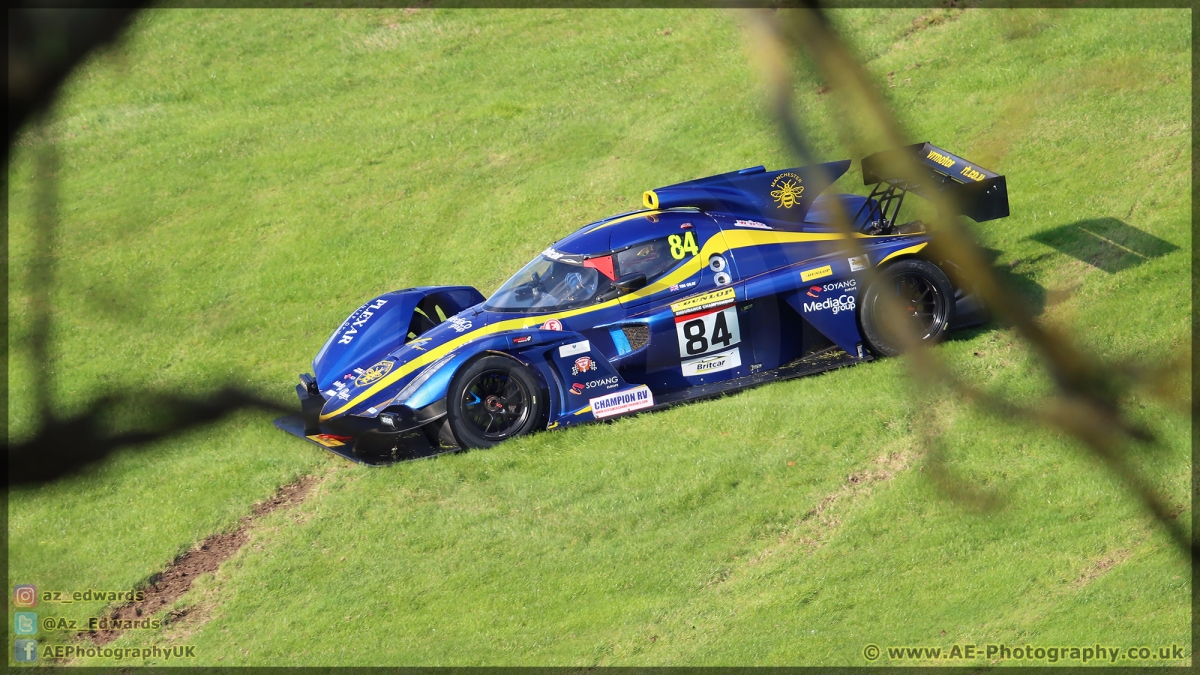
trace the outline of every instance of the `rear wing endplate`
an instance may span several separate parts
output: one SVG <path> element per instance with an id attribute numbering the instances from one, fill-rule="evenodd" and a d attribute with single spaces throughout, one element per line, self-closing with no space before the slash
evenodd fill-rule
<path id="1" fill-rule="evenodd" d="M 862 160 L 864 185 L 878 184 L 876 192 L 886 183 L 888 192 L 901 191 L 914 193 L 927 198 L 936 191 L 951 200 L 959 213 L 979 222 L 1001 218 L 1010 215 L 1005 177 L 926 142 L 873 154 Z M 903 178 L 897 168 L 905 166 L 901 163 L 904 159 L 915 160 L 919 168 L 917 175 Z"/>

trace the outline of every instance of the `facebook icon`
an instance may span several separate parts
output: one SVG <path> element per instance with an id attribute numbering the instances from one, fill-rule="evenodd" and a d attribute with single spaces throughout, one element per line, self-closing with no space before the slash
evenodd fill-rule
<path id="1" fill-rule="evenodd" d="M 14 640 L 14 659 L 18 662 L 32 662 L 37 660 L 37 641 L 32 639 Z"/>

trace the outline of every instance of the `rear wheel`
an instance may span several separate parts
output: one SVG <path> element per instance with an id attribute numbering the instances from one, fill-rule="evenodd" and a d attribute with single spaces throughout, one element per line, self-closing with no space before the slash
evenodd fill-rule
<path id="1" fill-rule="evenodd" d="M 447 396 L 447 415 L 451 431 L 461 447 L 483 448 L 491 447 L 508 438 L 525 434 L 533 430 L 541 419 L 544 402 L 537 379 L 528 368 L 515 359 L 503 356 L 486 356 L 471 363 L 453 377 Z"/>
<path id="2" fill-rule="evenodd" d="M 907 259 L 892 264 L 882 270 L 879 276 L 863 295 L 859 314 L 863 335 L 873 352 L 887 356 L 901 354 L 903 342 L 899 334 L 883 321 L 883 304 L 888 296 L 894 298 L 907 325 L 906 330 L 912 331 L 921 341 L 934 342 L 941 338 L 953 319 L 954 305 L 954 289 L 947 275 L 933 263 L 918 259 Z"/>

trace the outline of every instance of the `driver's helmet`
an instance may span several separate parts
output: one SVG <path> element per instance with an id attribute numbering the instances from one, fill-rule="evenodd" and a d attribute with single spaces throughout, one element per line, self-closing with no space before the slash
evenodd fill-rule
<path id="1" fill-rule="evenodd" d="M 659 268 L 663 253 L 655 240 L 635 246 L 631 251 L 626 252 L 621 256 L 622 274 L 635 273 L 646 273 Z"/>

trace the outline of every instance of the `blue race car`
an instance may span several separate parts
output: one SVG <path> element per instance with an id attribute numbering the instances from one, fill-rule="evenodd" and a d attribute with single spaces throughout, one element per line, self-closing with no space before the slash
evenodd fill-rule
<path id="1" fill-rule="evenodd" d="M 864 185 L 875 185 L 869 196 L 822 193 L 849 168 L 850 160 L 769 172 L 760 166 L 646 191 L 643 210 L 593 222 L 550 246 L 486 299 L 472 287 L 418 287 L 386 293 L 359 306 L 330 337 L 297 387 L 303 414 L 276 420 L 278 427 L 355 461 L 377 464 L 431 456 L 460 448 L 484 448 L 537 429 L 553 429 L 645 411 L 898 353 L 900 342 L 880 323 L 876 303 L 883 294 L 897 295 L 924 339 L 934 341 L 950 329 L 984 320 L 972 293 L 956 285 L 954 264 L 939 257 L 935 237 L 918 221 L 896 223 L 905 195 L 942 191 L 962 214 L 981 222 L 1009 215 L 1005 178 L 925 142 L 863 159 Z M 887 177 L 888 153 L 909 153 L 923 169 L 919 183 Z M 850 220 L 866 255 L 853 255 L 832 222 L 838 207 Z M 863 287 L 868 265 L 880 272 L 872 285 Z"/>

